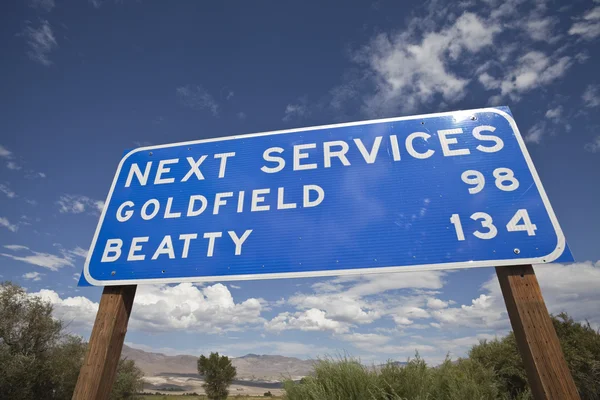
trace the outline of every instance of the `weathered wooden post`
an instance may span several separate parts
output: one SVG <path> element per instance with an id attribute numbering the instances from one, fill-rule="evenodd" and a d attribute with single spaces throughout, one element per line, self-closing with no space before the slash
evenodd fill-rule
<path id="1" fill-rule="evenodd" d="M 133 285 L 125 286 L 105 286 L 103 292 L 96 318 L 91 335 L 83 365 L 81 369 L 72 400 L 104 400 L 108 399 L 114 382 L 124 340 L 137 286 Z"/>
<path id="2" fill-rule="evenodd" d="M 580 397 L 564 357 L 558 338 L 547 309 L 532 265 L 509 267 L 497 267 L 496 270 L 519 351 L 523 359 L 528 379 L 535 400 L 578 400 Z"/>

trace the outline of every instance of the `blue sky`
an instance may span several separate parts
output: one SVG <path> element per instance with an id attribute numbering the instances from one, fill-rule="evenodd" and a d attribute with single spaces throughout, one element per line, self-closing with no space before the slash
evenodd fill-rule
<path id="1" fill-rule="evenodd" d="M 186 2 L 37 0 L 1 3 L 0 45 L 4 52 L 0 70 L 0 275 L 53 302 L 56 316 L 70 321 L 69 330 L 88 337 L 102 289 L 75 286 L 115 169 L 124 151 L 139 146 L 349 121 L 502 105 L 510 105 L 577 262 L 571 265 L 548 265 L 535 268 L 551 312 L 567 311 L 600 327 L 600 249 L 598 245 L 600 218 L 600 84 L 597 71 L 600 64 L 600 2 L 530 2 L 522 0 L 448 3 L 442 1 L 325 3 L 309 2 Z M 235 357 L 249 352 L 310 357 L 344 351 L 367 360 L 404 359 L 418 350 L 434 363 L 449 353 L 459 357 L 477 340 L 505 333 L 510 328 L 493 269 L 345 277 L 139 287 L 126 341 L 137 347 L 174 353 L 219 350 Z"/>

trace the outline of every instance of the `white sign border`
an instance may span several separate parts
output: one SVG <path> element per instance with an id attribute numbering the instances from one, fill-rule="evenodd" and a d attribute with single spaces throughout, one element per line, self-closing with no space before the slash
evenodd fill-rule
<path id="1" fill-rule="evenodd" d="M 483 108 L 479 109 L 466 110 L 411 116 L 353 122 L 283 130 L 205 139 L 161 145 L 149 146 L 133 149 L 121 159 L 99 220 L 83 269 L 84 277 L 89 284 L 96 286 L 105 286 L 168 283 L 195 282 L 210 282 L 268 279 L 336 276 L 382 273 L 409 272 L 484 267 L 507 266 L 550 263 L 562 255 L 566 247 L 566 241 L 562 230 L 559 224 L 519 130 L 512 116 L 497 108 Z M 558 240 L 556 248 L 549 254 L 543 257 L 532 258 L 458 262 L 400 267 L 396 266 L 338 270 L 253 274 L 201 277 L 159 278 L 123 280 L 96 280 L 90 275 L 89 266 L 94 249 L 115 187 L 123 165 L 130 156 L 138 152 L 172 147 L 273 135 L 334 128 L 410 120 L 435 118 L 463 113 L 470 114 L 489 112 L 495 113 L 503 117 L 508 121 L 512 128 L 554 228 Z"/>

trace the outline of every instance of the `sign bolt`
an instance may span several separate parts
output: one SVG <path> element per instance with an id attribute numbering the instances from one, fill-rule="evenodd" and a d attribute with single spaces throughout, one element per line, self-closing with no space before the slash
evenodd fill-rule
<path id="1" fill-rule="evenodd" d="M 115 276 L 116 275 L 116 271 L 112 271 L 111 274 L 111 276 Z"/>
<path id="2" fill-rule="evenodd" d="M 516 248 L 514 249 L 514 253 L 518 255 L 519 253 L 520 255 L 520 249 Z"/>

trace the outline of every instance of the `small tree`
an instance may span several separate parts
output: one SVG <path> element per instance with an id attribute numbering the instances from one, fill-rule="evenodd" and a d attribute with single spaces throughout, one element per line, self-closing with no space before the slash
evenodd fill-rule
<path id="1" fill-rule="evenodd" d="M 134 360 L 120 359 L 117 370 L 117 375 L 111 392 L 110 399 L 111 400 L 134 399 L 136 394 L 142 391 L 143 387 L 143 373 L 135 364 Z"/>
<path id="2" fill-rule="evenodd" d="M 232 365 L 231 360 L 226 356 L 219 356 L 219 352 L 215 353 L 211 353 L 209 357 L 201 355 L 198 361 L 198 373 L 204 377 L 205 383 L 202 385 L 209 399 L 214 400 L 222 400 L 226 399 L 229 393 L 227 389 L 237 374 L 236 368 Z"/>

